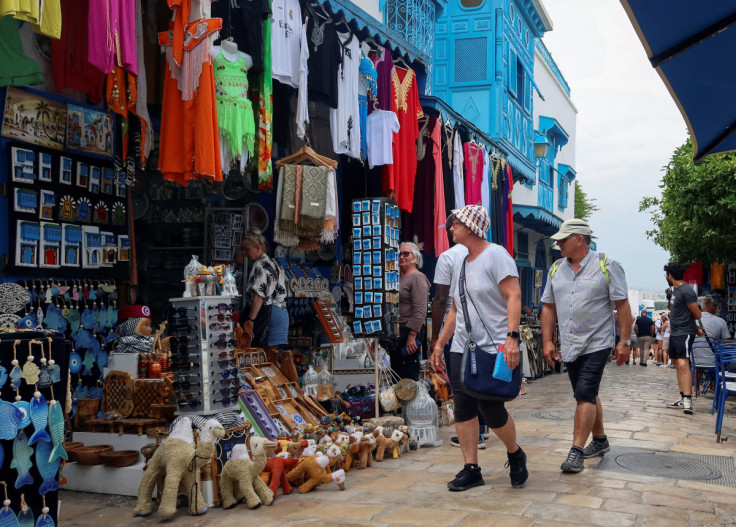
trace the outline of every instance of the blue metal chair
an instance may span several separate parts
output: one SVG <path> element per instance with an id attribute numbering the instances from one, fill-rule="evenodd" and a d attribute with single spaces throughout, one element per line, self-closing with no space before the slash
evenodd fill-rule
<path id="1" fill-rule="evenodd" d="M 726 400 L 729 395 L 736 395 L 736 380 L 733 373 L 728 371 L 732 361 L 736 361 L 736 350 L 725 350 L 717 354 L 717 366 L 718 370 L 717 381 L 717 400 L 715 401 L 717 405 L 717 416 L 715 430 L 717 438 L 717 442 L 721 442 L 721 431 Z"/>
<path id="2" fill-rule="evenodd" d="M 721 354 L 726 353 L 732 353 L 736 352 L 736 342 L 731 340 L 720 342 L 716 347 L 716 378 L 713 402 L 711 410 L 711 415 L 714 415 L 720 396 L 720 392 L 722 385 L 719 375 L 720 371 L 718 366 Z M 736 381 L 736 372 L 730 370 L 733 370 L 727 362 L 723 376 L 723 379 L 731 382 Z"/>
<path id="3" fill-rule="evenodd" d="M 691 368 L 693 383 L 693 394 L 697 397 L 701 394 L 705 395 L 710 387 L 712 382 L 715 378 L 716 368 L 716 352 L 722 344 L 721 340 L 711 339 L 710 344 L 703 338 L 698 338 L 693 345 L 692 353 Z M 702 376 L 702 388 L 699 384 Z"/>

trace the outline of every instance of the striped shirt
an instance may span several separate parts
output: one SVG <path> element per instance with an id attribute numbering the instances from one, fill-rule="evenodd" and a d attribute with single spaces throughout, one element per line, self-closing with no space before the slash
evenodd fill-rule
<path id="1" fill-rule="evenodd" d="M 580 356 L 613 347 L 615 343 L 612 301 L 628 299 L 628 292 L 624 270 L 619 263 L 609 258 L 605 263 L 610 279 L 609 284 L 601 269 L 598 253 L 590 249 L 583 259 L 580 270 L 576 275 L 568 259 L 564 259 L 553 277 L 548 276 L 541 302 L 555 304 L 559 328 L 562 359 L 566 362 L 572 362 Z"/>

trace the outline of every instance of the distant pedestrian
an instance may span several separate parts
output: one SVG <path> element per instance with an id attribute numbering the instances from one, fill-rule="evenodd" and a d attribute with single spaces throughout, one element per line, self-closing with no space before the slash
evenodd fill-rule
<path id="1" fill-rule="evenodd" d="M 577 474 L 584 468 L 584 459 L 602 455 L 610 450 L 603 423 L 603 411 L 598 393 L 603 371 L 614 344 L 612 301 L 615 305 L 621 335 L 615 353 L 618 367 L 628 360 L 630 353 L 632 319 L 624 270 L 619 263 L 590 249 L 592 231 L 586 221 L 574 219 L 565 221 L 552 239 L 556 241 L 564 258 L 555 262 L 550 270 L 542 298 L 542 332 L 544 356 L 549 365 L 560 359 L 554 340 L 555 321 L 558 323 L 561 343 L 561 359 L 565 362 L 577 404 L 574 425 L 573 444 L 560 470 Z M 592 431 L 593 439 L 587 447 L 585 445 Z"/>
<path id="2" fill-rule="evenodd" d="M 650 351 L 652 339 L 655 335 L 655 326 L 653 320 L 649 318 L 646 311 L 641 311 L 641 315 L 636 319 L 634 329 L 641 351 L 640 366 L 647 366 L 647 363 Z M 633 360 L 636 365 L 636 361 L 637 355 L 634 355 Z"/>
<path id="3" fill-rule="evenodd" d="M 447 486 L 450 491 L 463 491 L 485 484 L 478 463 L 478 451 L 477 444 L 479 435 L 478 412 L 482 413 L 486 423 L 506 447 L 510 479 L 513 487 L 521 487 L 528 478 L 527 457 L 516 441 L 516 427 L 503 402 L 480 400 L 463 392 L 461 364 L 466 343 L 471 339 L 482 350 L 493 353 L 501 352 L 511 370 L 520 364 L 519 341 L 519 330 L 521 307 L 521 295 L 516 264 L 505 249 L 484 239 L 491 223 L 487 211 L 479 205 L 468 205 L 452 212 L 454 217 L 451 229 L 453 240 L 469 249 L 467 257 L 458 259 L 453 270 L 454 282 L 451 287 L 453 304 L 432 352 L 431 365 L 436 370 L 445 370 L 444 345 L 453 337 L 451 352 L 451 381 L 455 405 L 455 424 L 464 461 L 464 467 Z M 464 295 L 460 294 L 459 280 L 465 280 Z M 467 298 L 466 307 L 460 303 Z"/>
<path id="4" fill-rule="evenodd" d="M 664 266 L 667 282 L 673 287 L 673 291 L 670 310 L 671 316 L 671 333 L 669 341 L 669 356 L 675 365 L 680 396 L 678 400 L 665 404 L 669 408 L 682 409 L 685 414 L 693 414 L 692 395 L 692 379 L 690 365 L 693 342 L 696 335 L 704 335 L 703 327 L 698 327 L 695 322 L 701 318 L 701 311 L 697 303 L 697 295 L 690 285 L 684 281 L 685 268 L 681 263 L 673 261 Z"/>
<path id="5" fill-rule="evenodd" d="M 667 351 L 669 343 L 669 318 L 666 313 L 662 313 L 659 320 L 655 323 L 655 331 L 657 343 L 657 347 L 655 350 L 655 365 L 659 366 L 666 365 L 667 359 Z M 665 340 L 667 341 L 665 345 Z"/>

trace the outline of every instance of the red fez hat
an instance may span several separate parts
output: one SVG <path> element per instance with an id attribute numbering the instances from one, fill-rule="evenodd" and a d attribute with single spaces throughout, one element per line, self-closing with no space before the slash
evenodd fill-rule
<path id="1" fill-rule="evenodd" d="M 133 318 L 150 318 L 151 314 L 149 307 L 144 305 L 132 305 L 119 308 L 118 315 L 118 322 Z"/>

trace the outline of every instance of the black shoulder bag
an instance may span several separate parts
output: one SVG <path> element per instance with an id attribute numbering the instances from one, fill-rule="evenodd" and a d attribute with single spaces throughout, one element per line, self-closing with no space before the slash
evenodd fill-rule
<path id="1" fill-rule="evenodd" d="M 483 324 L 486 331 L 493 342 L 492 337 L 486 326 L 480 313 L 466 290 L 466 258 L 463 263 L 459 280 L 459 293 L 468 336 L 463 353 L 461 368 L 462 389 L 466 394 L 478 399 L 503 402 L 515 399 L 519 394 L 521 387 L 521 358 L 519 364 L 511 373 L 511 381 L 502 380 L 493 375 L 497 371 L 496 364 L 497 360 L 503 361 L 502 353 L 492 353 L 482 350 L 472 339 L 472 328 L 467 307 L 466 295 L 470 299 Z M 505 365 L 499 363 L 499 367 Z"/>

